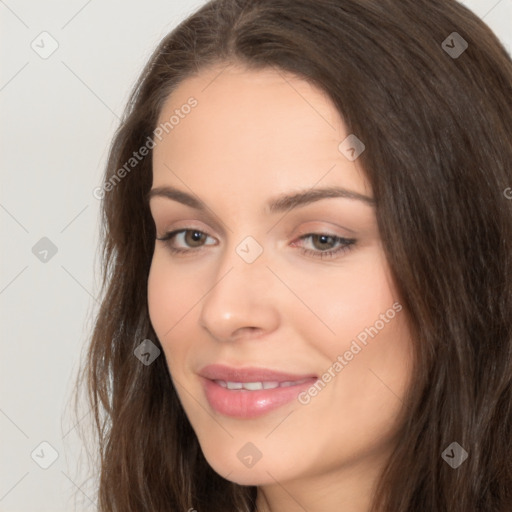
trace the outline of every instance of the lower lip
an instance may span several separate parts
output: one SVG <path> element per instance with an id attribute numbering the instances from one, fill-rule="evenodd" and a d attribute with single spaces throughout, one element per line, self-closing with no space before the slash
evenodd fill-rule
<path id="1" fill-rule="evenodd" d="M 300 384 L 286 387 L 279 387 L 272 389 L 251 391 L 245 390 L 230 390 L 221 386 L 215 382 L 201 377 L 208 402 L 215 411 L 226 416 L 248 419 L 257 417 L 263 415 L 288 403 L 296 399 L 299 393 L 309 387 L 317 381 L 317 378 L 312 378 L 307 381 Z"/>

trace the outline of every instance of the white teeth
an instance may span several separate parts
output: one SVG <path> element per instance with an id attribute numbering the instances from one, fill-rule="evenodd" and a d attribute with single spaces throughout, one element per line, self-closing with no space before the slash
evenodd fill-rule
<path id="1" fill-rule="evenodd" d="M 250 391 L 263 389 L 263 383 L 261 382 L 253 382 L 251 383 L 243 383 L 243 388 Z"/>
<path id="2" fill-rule="evenodd" d="M 295 385 L 301 384 L 307 381 L 309 379 L 304 379 L 300 381 L 292 381 L 278 382 L 274 381 L 262 382 L 247 382 L 243 383 L 239 382 L 234 382 L 219 380 L 214 381 L 224 388 L 232 390 L 242 390 L 253 391 L 265 389 L 273 389 L 279 387 L 287 387 Z"/>

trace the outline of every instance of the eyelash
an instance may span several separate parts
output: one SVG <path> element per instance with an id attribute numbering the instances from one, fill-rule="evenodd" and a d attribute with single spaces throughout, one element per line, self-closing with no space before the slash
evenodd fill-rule
<path id="1" fill-rule="evenodd" d="M 312 250 L 302 248 L 301 250 L 303 254 L 319 258 L 331 258 L 343 253 L 352 249 L 356 242 L 356 239 L 351 239 L 325 233 L 308 233 L 300 237 L 299 240 L 307 239 L 313 236 L 320 236 L 332 238 L 335 243 L 343 243 L 338 249 L 332 249 L 325 251 Z M 163 241 L 172 254 L 195 252 L 202 249 L 186 249 L 173 247 L 171 243 L 174 237 L 180 233 L 193 232 L 208 236 L 206 233 L 196 229 L 186 229 L 186 228 L 166 233 L 162 238 L 155 238 L 160 241 Z"/>

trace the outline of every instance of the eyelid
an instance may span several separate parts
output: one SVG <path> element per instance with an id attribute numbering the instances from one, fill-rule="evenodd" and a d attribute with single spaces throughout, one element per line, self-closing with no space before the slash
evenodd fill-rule
<path id="1" fill-rule="evenodd" d="M 180 205 L 179 210 L 170 209 L 166 203 L 172 203 L 172 201 L 167 201 L 163 198 L 155 196 L 150 203 L 155 205 L 150 209 L 153 220 L 156 225 L 160 223 L 165 224 L 170 224 L 167 220 L 177 217 L 184 220 L 176 221 L 170 229 L 161 230 L 167 232 L 181 228 L 185 228 L 197 229 L 205 232 L 213 230 L 221 236 L 225 236 L 230 229 L 219 217 L 214 214 L 210 215 L 209 212 L 200 212 L 186 205 Z M 197 219 L 204 219 L 204 223 L 203 221 Z M 185 218 L 190 215 L 189 219 Z"/>
<path id="2" fill-rule="evenodd" d="M 182 230 L 195 230 L 200 231 L 205 234 L 209 236 L 214 236 L 210 234 L 210 229 L 205 227 L 205 225 L 198 221 L 190 220 L 191 221 L 183 220 L 185 221 L 180 221 L 173 223 L 171 227 L 166 227 L 160 230 L 158 228 L 156 232 L 162 232 L 164 236 L 170 232 Z M 157 224 L 155 221 L 155 226 Z"/>
<path id="3" fill-rule="evenodd" d="M 329 222 L 310 222 L 300 226 L 295 232 L 295 230 L 289 233 L 289 237 L 298 237 L 309 234 L 326 234 L 334 237 L 347 238 L 352 238 L 356 235 L 356 231 L 341 225 Z M 336 227 L 339 232 L 340 229 L 346 232 L 345 234 L 337 232 Z M 327 223 L 335 228 L 325 227 Z M 294 233 L 298 232 L 298 234 Z"/>

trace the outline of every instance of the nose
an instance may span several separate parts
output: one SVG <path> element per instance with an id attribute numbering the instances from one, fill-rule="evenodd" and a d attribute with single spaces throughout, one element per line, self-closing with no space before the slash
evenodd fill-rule
<path id="1" fill-rule="evenodd" d="M 276 287 L 279 283 L 274 275 L 267 266 L 268 262 L 264 251 L 255 261 L 248 263 L 241 258 L 234 248 L 226 249 L 223 261 L 212 280 L 212 286 L 201 303 L 199 323 L 212 337 L 219 341 L 233 341 L 242 337 L 259 337 L 275 330 L 279 324 L 279 301 Z"/>

